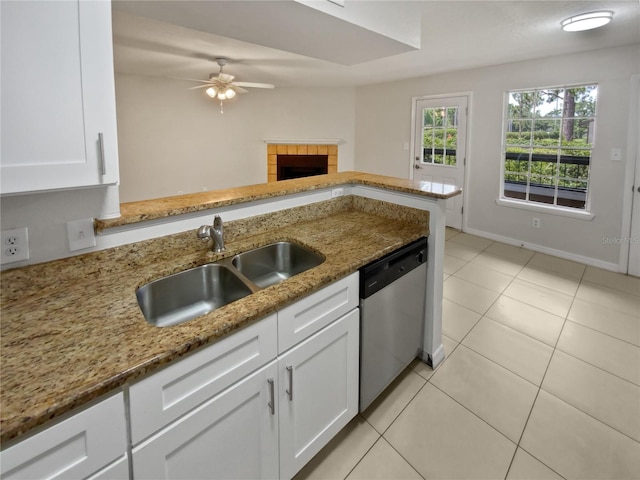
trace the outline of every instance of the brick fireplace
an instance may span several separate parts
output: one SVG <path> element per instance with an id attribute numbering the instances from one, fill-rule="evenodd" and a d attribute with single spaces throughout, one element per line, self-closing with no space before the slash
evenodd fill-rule
<path id="1" fill-rule="evenodd" d="M 267 144 L 267 160 L 268 182 L 273 182 L 278 181 L 278 177 L 279 171 L 282 178 L 283 172 L 288 171 L 289 178 L 294 178 L 322 173 L 323 158 L 326 157 L 326 173 L 337 173 L 338 146 L 333 144 Z"/>

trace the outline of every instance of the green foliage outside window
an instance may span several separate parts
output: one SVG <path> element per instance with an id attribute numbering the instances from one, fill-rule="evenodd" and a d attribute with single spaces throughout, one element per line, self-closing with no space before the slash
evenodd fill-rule
<path id="1" fill-rule="evenodd" d="M 561 204 L 563 206 L 575 206 L 559 202 L 559 188 L 583 192 L 585 200 L 589 177 L 589 167 L 593 145 L 597 91 L 597 85 L 584 85 L 584 86 L 509 92 L 505 127 L 504 190 L 507 196 L 508 182 L 528 186 L 554 187 L 553 198 L 540 200 L 545 203 Z M 521 189 L 516 198 L 532 201 L 524 197 Z M 584 208 L 587 201 L 583 201 L 577 208 Z"/>

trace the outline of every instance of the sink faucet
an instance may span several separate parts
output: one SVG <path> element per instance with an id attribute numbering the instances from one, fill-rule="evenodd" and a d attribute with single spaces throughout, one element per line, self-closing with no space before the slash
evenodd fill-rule
<path id="1" fill-rule="evenodd" d="M 203 225 L 197 230 L 197 236 L 203 241 L 208 241 L 209 239 L 213 239 L 213 244 L 212 248 L 215 253 L 220 253 L 225 250 L 224 241 L 224 232 L 222 220 L 220 216 L 216 215 L 213 222 L 213 226 Z"/>

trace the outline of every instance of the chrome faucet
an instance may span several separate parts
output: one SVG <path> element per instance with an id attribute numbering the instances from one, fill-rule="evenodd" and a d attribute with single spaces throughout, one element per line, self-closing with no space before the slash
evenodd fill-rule
<path id="1" fill-rule="evenodd" d="M 197 230 L 197 237 L 206 242 L 210 239 L 213 239 L 213 243 L 212 250 L 216 253 L 220 253 L 225 250 L 224 241 L 224 232 L 222 220 L 220 216 L 216 215 L 213 222 L 213 226 L 203 225 Z"/>

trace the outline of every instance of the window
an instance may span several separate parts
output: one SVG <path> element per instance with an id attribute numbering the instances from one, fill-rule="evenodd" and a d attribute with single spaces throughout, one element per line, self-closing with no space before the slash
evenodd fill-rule
<path id="1" fill-rule="evenodd" d="M 437 108 L 423 108 L 423 162 L 438 165 L 456 166 L 457 161 L 456 157 L 457 141 L 458 117 L 458 107 L 441 107 Z"/>
<path id="2" fill-rule="evenodd" d="M 508 92 L 505 116 L 504 153 L 504 177 L 502 197 L 530 203 L 545 204 L 559 207 L 585 210 L 587 205 L 590 166 L 595 128 L 597 85 L 582 85 L 566 87 L 559 87 L 512 91 Z"/>

